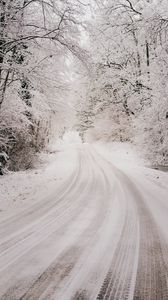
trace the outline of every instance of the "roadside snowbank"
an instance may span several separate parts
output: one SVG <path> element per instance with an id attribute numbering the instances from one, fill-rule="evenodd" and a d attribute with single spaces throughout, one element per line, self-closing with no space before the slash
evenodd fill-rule
<path id="1" fill-rule="evenodd" d="M 50 154 L 42 153 L 40 157 L 42 162 L 37 165 L 36 169 L 14 173 L 13 173 L 0 177 L 0 219 L 8 217 L 17 211 L 23 209 L 37 201 L 40 201 L 55 191 L 66 179 L 74 170 L 78 161 L 77 150 L 80 146 L 82 148 L 80 139 L 74 134 L 69 134 L 63 139 L 58 141 L 50 147 Z M 101 156 L 102 155 L 105 159 L 109 161 L 118 168 L 130 175 L 130 177 L 136 176 L 140 178 L 148 179 L 157 185 L 168 189 L 168 174 L 161 171 L 151 169 L 145 167 L 146 162 L 139 158 L 135 150 L 131 145 L 122 143 L 108 143 L 106 144 L 100 143 L 91 144 Z"/>
<path id="2" fill-rule="evenodd" d="M 21 210 L 32 203 L 46 197 L 56 189 L 68 176 L 72 172 L 74 167 L 76 164 L 77 157 L 75 148 L 70 146 L 69 146 L 67 151 L 66 147 L 62 145 L 60 151 L 54 152 L 49 154 L 41 153 L 40 157 L 41 163 L 38 163 L 37 168 L 32 170 L 25 171 L 13 173 L 0 177 L 0 218 L 1 220 L 7 216 L 14 213 L 16 209 Z"/>
<path id="3" fill-rule="evenodd" d="M 115 166 L 123 171 L 124 171 L 131 176 L 135 176 L 134 175 L 148 179 L 154 183 L 162 187 L 167 188 L 168 188 L 168 172 L 165 172 L 157 170 L 147 167 L 145 167 L 149 165 L 149 163 L 147 160 L 143 160 L 140 156 L 136 151 L 135 147 L 133 145 L 126 143 L 109 143 L 105 144 L 101 143 L 95 143 L 94 146 L 97 152 L 101 154 L 103 157 L 109 161 Z"/>
<path id="4" fill-rule="evenodd" d="M 124 143 L 115 142 L 111 143 L 105 143 L 107 144 L 101 143 L 95 143 L 94 146 L 98 152 L 108 159 L 115 165 L 119 167 L 129 166 L 142 166 L 146 164 L 147 162 L 140 158 L 140 157 L 136 151 L 134 146 L 128 143 Z"/>

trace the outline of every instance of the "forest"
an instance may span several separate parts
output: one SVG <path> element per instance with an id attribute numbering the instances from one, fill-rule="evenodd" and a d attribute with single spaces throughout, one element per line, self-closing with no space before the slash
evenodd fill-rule
<path id="1" fill-rule="evenodd" d="M 168 165 L 168 18 L 168 9 L 166 0 L 70 0 L 0 0 L 0 175 L 5 174 L 8 170 L 13 171 L 24 170 L 32 168 L 39 152 L 46 149 L 51 141 L 60 137 L 68 130 L 77 130 L 84 142 L 93 142 L 97 141 L 110 142 L 127 142 L 133 144 L 142 156 L 149 161 L 149 165 Z"/>

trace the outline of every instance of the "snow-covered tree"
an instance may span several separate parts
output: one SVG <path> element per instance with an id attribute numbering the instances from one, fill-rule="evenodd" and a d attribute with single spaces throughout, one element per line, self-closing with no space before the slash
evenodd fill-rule
<path id="1" fill-rule="evenodd" d="M 83 11 L 85 7 L 79 0 L 69 1 L 59 1 L 51 0 L 47 1 L 39 0 L 9 0 L 0 2 L 0 152 L 6 153 L 9 157 L 11 167 L 17 160 L 15 157 L 16 153 L 23 152 L 23 161 L 26 161 L 24 155 L 28 156 L 31 151 L 36 152 L 43 148 L 48 141 L 52 133 L 58 135 L 59 131 L 63 129 L 66 118 L 67 111 L 66 98 L 68 97 L 69 71 L 67 62 L 70 55 L 74 55 L 82 62 L 86 64 L 87 52 L 81 48 L 80 39 L 82 28 Z"/>
<path id="2" fill-rule="evenodd" d="M 156 152 L 166 162 L 165 151 L 160 150 L 167 146 L 167 131 L 163 129 L 168 127 L 166 126 L 167 118 L 167 77 L 168 73 L 167 64 L 167 36 L 168 22 L 167 5 L 166 1 L 124 0 L 119 1 L 104 1 L 94 10 L 94 19 L 90 21 L 89 27 L 90 33 L 90 42 L 94 67 L 94 77 L 91 78 L 86 99 L 84 106 L 81 110 L 80 114 L 84 130 L 86 132 L 91 125 L 92 129 L 98 127 L 104 132 L 104 136 L 114 139 L 126 139 L 134 141 L 141 148 L 145 149 L 144 144 L 148 145 L 148 150 L 146 147 L 146 154 L 152 160 L 157 158 Z M 155 130 L 156 123 L 161 130 Z M 114 133 L 116 128 L 118 128 L 118 136 Z M 150 111 L 151 117 L 151 122 L 148 121 Z M 123 122 L 126 124 L 124 129 Z M 105 131 L 103 127 L 107 127 Z M 152 140 L 158 141 L 157 143 Z"/>

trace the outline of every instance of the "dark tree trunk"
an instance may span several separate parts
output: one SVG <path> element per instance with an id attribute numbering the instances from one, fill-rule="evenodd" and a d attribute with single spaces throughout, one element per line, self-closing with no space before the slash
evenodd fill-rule
<path id="1" fill-rule="evenodd" d="M 4 54 L 4 42 L 5 44 L 4 32 L 6 24 L 5 23 L 5 10 L 6 2 L 1 0 L 0 1 L 0 109 L 3 101 L 3 81 L 2 74 L 3 70 Z"/>

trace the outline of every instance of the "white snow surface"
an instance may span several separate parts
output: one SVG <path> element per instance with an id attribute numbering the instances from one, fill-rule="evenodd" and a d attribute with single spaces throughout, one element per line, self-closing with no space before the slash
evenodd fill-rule
<path id="1" fill-rule="evenodd" d="M 168 266 L 166 247 L 168 243 L 168 174 L 163 172 L 146 168 L 143 161 L 138 157 L 133 147 L 127 144 L 99 144 L 82 144 L 78 136 L 69 132 L 65 137 L 50 148 L 50 153 L 41 155 L 42 163 L 34 170 L 9 174 L 0 178 L 0 276 L 0 299 L 57 299 L 61 300 L 82 299 L 112 299 L 121 300 L 126 299 L 133 300 L 134 295 L 142 299 L 142 295 L 147 294 L 149 299 L 153 299 L 158 292 L 158 299 L 164 299 L 162 290 L 157 291 L 157 283 L 160 279 L 165 293 L 167 293 L 166 271 Z M 159 248 L 154 252 L 155 247 Z"/>
<path id="2" fill-rule="evenodd" d="M 67 145 L 65 145 L 59 141 L 54 145 L 52 146 L 49 153 L 41 153 L 36 169 L 26 171 L 22 171 L 14 173 L 10 173 L 4 176 L 0 177 L 0 215 L 1 219 L 6 216 L 12 213 L 12 214 L 19 209 L 25 208 L 25 206 L 30 205 L 35 202 L 41 200 L 41 198 L 45 198 L 57 189 L 60 184 L 72 171 L 76 163 L 76 151 L 70 144 L 67 152 Z"/>
<path id="3" fill-rule="evenodd" d="M 39 163 L 36 169 L 11 173 L 0 178 L 0 214 L 1 218 L 15 212 L 15 209 L 20 209 L 33 202 L 40 201 L 41 197 L 47 197 L 53 190 L 57 188 L 60 184 L 72 171 L 77 161 L 75 145 L 82 144 L 79 135 L 75 132 L 67 132 L 62 139 L 57 140 L 54 144 L 50 145 L 49 149 L 49 153 L 41 153 L 40 158 L 41 163 Z M 111 143 L 105 145 L 97 142 L 94 146 L 97 150 L 118 165 L 124 162 L 124 166 L 130 163 L 133 165 L 136 161 L 136 165 L 142 163 L 129 144 Z M 156 172 L 150 172 L 148 169 L 148 173 L 153 175 Z M 162 171 L 160 175 L 164 175 Z"/>

